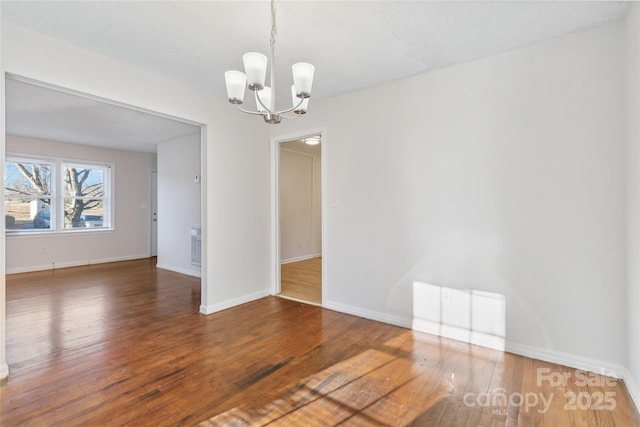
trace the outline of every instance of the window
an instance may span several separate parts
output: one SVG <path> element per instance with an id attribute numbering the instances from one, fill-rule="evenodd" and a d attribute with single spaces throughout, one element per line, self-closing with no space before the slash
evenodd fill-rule
<path id="1" fill-rule="evenodd" d="M 111 168 L 107 165 L 96 165 L 66 162 L 58 160 L 38 160 L 7 157 L 5 171 L 5 219 L 7 233 L 28 233 L 48 231 L 53 232 L 57 231 L 111 229 L 110 190 Z"/>
<path id="2" fill-rule="evenodd" d="M 62 165 L 64 185 L 64 228 L 96 228 L 105 227 L 105 206 L 105 193 L 106 185 L 105 178 L 108 174 L 108 168 L 96 166 L 65 163 Z M 107 219 L 106 224 L 110 223 Z"/>

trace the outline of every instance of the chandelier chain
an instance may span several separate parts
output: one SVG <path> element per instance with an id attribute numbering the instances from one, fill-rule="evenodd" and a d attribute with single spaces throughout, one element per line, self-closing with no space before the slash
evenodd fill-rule
<path id="1" fill-rule="evenodd" d="M 271 34 L 270 45 L 273 46 L 275 45 L 275 37 L 277 33 L 276 18 L 276 9 L 275 0 L 271 0 L 271 18 L 272 23 L 271 30 Z"/>

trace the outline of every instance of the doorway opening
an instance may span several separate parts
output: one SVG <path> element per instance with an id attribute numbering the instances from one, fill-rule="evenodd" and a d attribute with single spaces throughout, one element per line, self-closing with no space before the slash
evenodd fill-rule
<path id="1" fill-rule="evenodd" d="M 323 224 L 322 193 L 322 146 L 320 133 L 299 138 L 286 140 L 277 144 L 278 167 L 277 174 L 278 213 L 277 217 L 278 241 L 278 268 L 279 285 L 276 293 L 282 297 L 319 305 L 322 305 L 322 228 Z"/>
<path id="2" fill-rule="evenodd" d="M 206 282 L 202 267 L 191 262 L 191 234 L 183 231 L 183 222 L 203 228 L 206 192 L 201 191 L 202 173 L 205 127 L 199 123 L 9 73 L 4 73 L 6 118 L 4 155 L 9 152 L 17 159 L 65 159 L 99 165 L 106 162 L 115 166 L 111 209 L 112 216 L 118 215 L 108 234 L 100 232 L 102 218 L 91 212 L 91 222 L 83 220 L 76 231 L 63 237 L 55 228 L 47 235 L 34 232 L 28 243 L 41 249 L 36 252 L 29 247 L 22 252 L 5 248 L 19 242 L 21 230 L 16 230 L 10 242 L 4 244 L 5 250 L 13 256 L 6 260 L 5 272 L 15 273 L 137 258 L 146 253 L 160 261 L 167 259 L 162 268 L 199 277 L 203 287 Z M 62 251 L 55 248 L 82 235 L 82 245 L 69 245 L 73 249 Z M 38 198 L 42 189 L 26 187 L 27 197 Z M 127 226 L 135 223 L 135 233 L 127 233 Z M 27 210 L 25 218 L 33 217 Z M 164 215 L 166 220 L 157 228 Z M 190 177 L 182 170 L 188 170 Z"/>
<path id="3" fill-rule="evenodd" d="M 148 193 L 148 169 L 154 165 L 153 154 L 157 145 L 183 136 L 194 135 L 200 143 L 197 149 L 205 155 L 206 125 L 199 123 L 47 83 L 4 72 L 0 84 L 0 111 L 6 121 L 0 139 L 1 170 L 6 164 L 6 153 L 15 154 L 17 159 L 52 159 L 60 164 L 61 158 L 73 162 L 81 160 L 83 164 L 103 164 L 110 157 L 109 163 L 127 165 L 118 168 L 114 182 L 118 182 L 119 177 L 128 177 L 114 188 L 126 196 L 117 201 L 118 194 L 114 191 L 113 198 L 121 213 L 116 220 L 119 226 L 110 228 L 99 226 L 101 219 L 93 211 L 91 220 L 76 221 L 76 227 L 104 228 L 107 232 L 96 230 L 76 230 L 62 238 L 62 220 L 51 229 L 51 213 L 48 220 L 50 231 L 61 230 L 45 235 L 34 230 L 31 236 L 25 239 L 15 232 L 8 244 L 5 234 L 6 223 L 12 221 L 6 218 L 5 226 L 0 229 L 0 248 L 2 273 L 0 277 L 0 379 L 8 375 L 7 357 L 5 352 L 7 313 L 4 309 L 6 298 L 6 274 L 12 272 L 25 272 L 64 266 L 85 265 L 89 256 L 92 262 L 107 262 L 140 257 L 152 245 L 146 233 L 149 208 Z M 206 227 L 206 191 L 201 191 L 197 201 L 202 207 L 197 208 L 202 214 L 201 226 Z M 200 283 L 202 299 L 206 294 L 206 268 L 202 268 Z M 198 185 L 202 173 L 206 171 L 206 162 L 197 158 Z M 132 233 L 119 233 L 121 244 L 116 248 L 111 244 L 119 230 L 134 230 Z M 24 199 L 40 199 L 38 192 L 23 194 Z M 65 195 L 63 188 L 49 186 L 48 196 L 52 189 Z M 23 212 L 28 219 L 32 217 L 30 207 Z M 83 244 L 68 244 L 72 238 Z M 202 184 L 206 183 L 206 176 L 202 174 Z M 30 220 L 24 222 L 34 228 Z M 7 253 L 13 258 L 5 260 Z M 123 248 L 132 252 L 118 251 Z M 28 249 L 18 251 L 23 246 Z M 66 250 L 56 250 L 57 246 Z M 65 257 L 61 263 L 59 257 Z"/>

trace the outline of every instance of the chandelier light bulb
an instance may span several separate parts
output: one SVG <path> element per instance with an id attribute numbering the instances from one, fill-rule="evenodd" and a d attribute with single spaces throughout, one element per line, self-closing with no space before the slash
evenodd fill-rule
<path id="1" fill-rule="evenodd" d="M 272 96 L 272 92 L 270 87 L 264 86 L 262 90 L 256 93 L 256 107 L 258 112 L 262 113 L 266 113 L 268 108 L 270 108 Z M 260 100 L 262 103 L 261 105 Z"/>
<path id="2" fill-rule="evenodd" d="M 292 65 L 292 69 L 294 84 L 296 89 L 296 93 L 299 98 L 306 98 L 310 97 L 315 67 L 308 63 L 301 62 L 296 64 Z"/>
<path id="3" fill-rule="evenodd" d="M 250 90 L 260 90 L 264 87 L 268 60 L 266 55 L 256 52 L 249 52 L 243 55 L 243 61 L 249 87 Z"/>
<path id="4" fill-rule="evenodd" d="M 244 100 L 244 96 L 245 92 L 247 78 L 245 74 L 239 71 L 233 70 L 225 72 L 225 79 L 227 90 L 228 99 L 230 103 L 237 104 L 242 104 Z"/>

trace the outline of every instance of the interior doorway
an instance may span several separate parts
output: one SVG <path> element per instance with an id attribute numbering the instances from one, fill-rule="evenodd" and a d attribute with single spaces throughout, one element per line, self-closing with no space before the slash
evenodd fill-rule
<path id="1" fill-rule="evenodd" d="M 206 138 L 206 125 L 93 95 L 8 73 L 3 73 L 0 83 L 0 110 L 6 121 L 0 140 L 0 155 L 4 166 L 8 146 L 12 154 L 30 154 L 40 159 L 42 153 L 31 145 L 31 152 L 15 145 L 11 148 L 7 141 L 16 137 L 21 138 L 81 145 L 83 153 L 102 148 L 124 152 L 153 152 L 159 143 L 187 135 L 198 135 L 199 139 Z M 9 373 L 4 349 L 7 339 L 4 331 L 7 321 L 5 283 L 6 274 L 12 266 L 5 259 L 8 252 L 17 253 L 8 248 L 4 225 L 0 230 L 0 248 L 3 272 L 0 276 L 0 379 Z M 29 244 L 41 249 L 25 251 L 29 257 L 22 257 L 21 261 L 27 260 L 30 264 L 13 266 L 14 270 L 39 268 L 43 265 L 40 259 L 56 252 L 42 248 L 45 241 L 49 245 L 68 240 L 72 234 L 61 238 L 61 233 L 50 233 L 47 237 L 34 235 L 28 238 Z M 116 232 L 102 233 L 91 231 L 86 234 L 74 233 L 73 238 L 83 240 L 85 244 L 72 246 L 81 251 L 86 247 L 102 248 L 99 238 L 108 239 Z M 206 226 L 206 191 L 200 194 L 202 226 Z M 103 163 L 102 157 L 83 154 L 81 161 Z M 198 166 L 198 183 L 206 181 L 206 168 Z M 201 276 L 202 299 L 206 296 L 206 267 Z M 140 197 L 139 203 L 134 203 L 136 210 L 149 209 L 147 201 Z M 76 262 L 85 264 L 86 258 L 84 253 L 68 262 L 68 267 Z M 143 253 L 150 241 L 146 238 L 137 240 L 142 248 L 137 254 Z M 97 260 L 107 262 L 111 259 L 126 258 L 117 253 Z M 73 160 L 79 160 L 73 149 L 70 154 L 63 156 Z M 122 224 L 138 215 L 122 216 Z M 139 170 L 144 170 L 149 167 L 149 163 L 144 161 Z M 47 155 L 52 158 L 62 157 L 57 153 Z M 136 183 L 148 181 L 143 175 Z M 114 198 L 116 204 L 123 207 L 126 203 L 117 204 L 117 193 Z M 120 189 L 127 188 L 126 184 L 116 187 Z M 201 307 L 206 305 L 203 299 Z"/>
<path id="2" fill-rule="evenodd" d="M 278 144 L 278 227 L 279 257 L 278 261 L 279 295 L 283 297 L 320 305 L 322 304 L 322 169 L 322 146 L 320 133 L 306 137 L 288 140 Z"/>
<path id="3" fill-rule="evenodd" d="M 5 157 L 7 152 L 19 158 L 62 158 L 99 164 L 105 160 L 102 150 L 109 149 L 110 161 L 116 165 L 121 161 L 128 166 L 116 168 L 111 206 L 130 206 L 130 211 L 119 207 L 121 215 L 114 220 L 117 224 L 110 233 L 101 233 L 96 230 L 87 230 L 82 245 L 73 246 L 77 252 L 65 251 L 64 266 L 85 265 L 88 259 L 93 263 L 107 262 L 113 259 L 126 259 L 146 252 L 151 256 L 162 255 L 163 241 L 170 241 L 172 249 L 177 247 L 172 235 L 167 237 L 169 231 L 182 230 L 182 223 L 167 221 L 168 227 L 158 227 L 158 217 L 162 217 L 163 211 L 159 207 L 159 195 L 168 192 L 161 181 L 163 174 L 157 165 L 167 159 L 165 170 L 175 171 L 175 160 L 184 165 L 184 139 L 189 139 L 191 149 L 189 161 L 198 183 L 178 177 L 181 186 L 178 192 L 173 182 L 169 190 L 191 196 L 188 213 L 197 216 L 197 221 L 189 218 L 189 224 L 204 226 L 206 215 L 201 205 L 206 207 L 206 193 L 201 191 L 201 181 L 206 182 L 201 163 L 202 141 L 206 134 L 202 124 L 63 87 L 6 72 L 3 81 L 5 89 L 5 120 L 4 137 L 6 143 L 2 153 Z M 25 251 L 28 256 L 13 256 L 12 262 L 6 261 L 5 272 L 35 271 L 45 265 L 62 265 L 52 260 L 56 245 L 82 235 L 79 230 L 70 237 L 60 237 L 63 233 L 35 234 L 29 238 L 30 245 L 45 249 Z M 149 234 L 137 233 L 128 241 L 129 236 L 119 232 L 129 219 L 138 218 L 138 212 L 144 212 L 144 218 L 137 219 Z M 186 274 L 193 272 L 180 270 L 182 264 L 191 267 L 190 256 L 191 234 L 182 232 L 180 246 L 184 260 L 174 271 Z M 41 149 L 38 141 L 53 141 L 64 145 L 64 152 L 52 154 Z M 108 237 L 110 252 L 100 251 L 89 254 L 82 247 L 101 247 Z M 132 205 L 127 197 L 134 189 L 139 192 L 138 202 Z M 205 287 L 206 279 L 199 265 L 194 276 L 201 277 L 201 285 Z M 123 175 L 135 180 L 124 185 L 116 184 Z M 128 153 L 140 153 L 139 169 Z M 181 157 L 173 156 L 168 148 L 175 146 Z M 16 254 L 16 250 L 7 249 L 8 244 L 5 239 L 4 250 Z M 182 208 L 179 213 L 186 213 L 187 209 Z M 164 258 L 176 259 L 170 254 Z M 148 190 L 143 190 L 144 184 L 148 185 Z M 148 162 L 143 156 L 151 156 Z M 21 264 L 14 262 L 19 257 Z M 50 249 L 44 246 L 45 240 Z"/>

